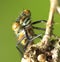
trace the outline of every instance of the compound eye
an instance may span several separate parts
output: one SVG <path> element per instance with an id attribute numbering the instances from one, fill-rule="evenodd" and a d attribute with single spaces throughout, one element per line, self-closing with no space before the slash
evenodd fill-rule
<path id="1" fill-rule="evenodd" d="M 23 13 L 24 15 L 29 16 L 31 15 L 30 10 L 24 10 Z"/>

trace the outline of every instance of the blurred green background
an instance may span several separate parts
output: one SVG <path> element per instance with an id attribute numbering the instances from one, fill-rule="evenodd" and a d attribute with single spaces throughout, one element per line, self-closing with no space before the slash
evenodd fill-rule
<path id="1" fill-rule="evenodd" d="M 20 60 L 20 55 L 15 46 L 16 44 L 16 42 L 17 40 L 15 35 L 14 32 L 13 33 L 11 26 L 12 28 L 12 23 L 15 22 L 15 21 L 20 13 L 21 12 L 25 9 L 29 9 L 31 11 L 32 15 L 31 17 L 33 21 L 42 19 L 46 19 L 47 20 L 48 19 L 49 9 L 50 6 L 48 5 L 50 4 L 49 0 L 0 0 L 0 62 L 20 62 L 21 58 Z M 56 23 L 54 26 L 54 33 L 58 36 L 60 36 L 60 27 L 59 29 L 60 25 L 59 22 L 60 24 L 60 15 L 57 14 L 57 11 L 55 14 L 55 18 L 54 19 Z"/>

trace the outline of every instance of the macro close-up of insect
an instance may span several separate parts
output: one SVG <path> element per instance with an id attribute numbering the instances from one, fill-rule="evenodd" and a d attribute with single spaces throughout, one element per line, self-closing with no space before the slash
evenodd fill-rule
<path id="1" fill-rule="evenodd" d="M 44 20 L 40 20 L 32 22 L 31 19 L 31 14 L 30 10 L 24 10 L 20 15 L 17 20 L 13 23 L 12 28 L 16 35 L 18 40 L 16 41 L 18 41 L 16 45 L 16 47 L 23 56 L 24 52 L 28 47 L 28 46 L 33 44 L 34 43 L 34 39 L 38 38 L 42 38 L 42 33 L 38 34 L 37 35 L 34 31 L 34 29 L 38 30 L 45 31 L 45 26 L 44 28 L 33 26 L 34 25 L 40 23 L 44 23 L 44 24 L 48 21 Z"/>
<path id="2" fill-rule="evenodd" d="M 0 62 L 60 62 L 60 27 L 59 29 L 60 25 L 60 0 L 0 0 Z"/>

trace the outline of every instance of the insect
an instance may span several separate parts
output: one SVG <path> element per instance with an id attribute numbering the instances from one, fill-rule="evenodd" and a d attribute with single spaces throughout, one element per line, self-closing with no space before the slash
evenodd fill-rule
<path id="1" fill-rule="evenodd" d="M 24 10 L 18 18 L 14 24 L 13 22 L 12 28 L 15 33 L 17 37 L 18 41 L 16 45 L 16 47 L 22 55 L 23 55 L 25 51 L 28 47 L 29 45 L 33 44 L 34 39 L 39 38 L 37 37 L 42 38 L 41 34 L 38 35 L 34 33 L 33 29 L 35 29 L 45 31 L 45 28 L 42 28 L 33 26 L 33 25 L 38 23 L 45 22 L 46 24 L 46 20 L 40 20 L 33 22 L 31 22 L 31 14 L 30 10 Z"/>

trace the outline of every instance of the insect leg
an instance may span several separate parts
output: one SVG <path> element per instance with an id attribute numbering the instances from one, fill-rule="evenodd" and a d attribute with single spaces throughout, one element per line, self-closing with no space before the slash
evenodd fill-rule
<path id="1" fill-rule="evenodd" d="M 39 23 L 41 23 L 45 22 L 46 23 L 48 21 L 44 20 L 37 20 L 39 21 L 32 22 L 31 25 Z"/>
<path id="2" fill-rule="evenodd" d="M 24 28 L 26 36 L 28 40 L 30 39 L 28 35 L 27 30 Z"/>
<path id="3" fill-rule="evenodd" d="M 37 38 L 41 36 L 43 34 L 40 34 L 36 36 L 30 40 L 29 39 L 30 42 Z"/>
<path id="4" fill-rule="evenodd" d="M 38 38 L 42 39 L 42 34 L 40 34 L 40 36 Z M 38 34 L 34 34 L 34 36 L 38 36 Z"/>
<path id="5" fill-rule="evenodd" d="M 23 53 L 20 49 L 16 43 L 16 47 L 21 54 L 22 56 L 23 54 Z"/>
<path id="6" fill-rule="evenodd" d="M 32 26 L 33 29 L 41 30 L 45 31 L 45 28 L 36 27 Z"/>

